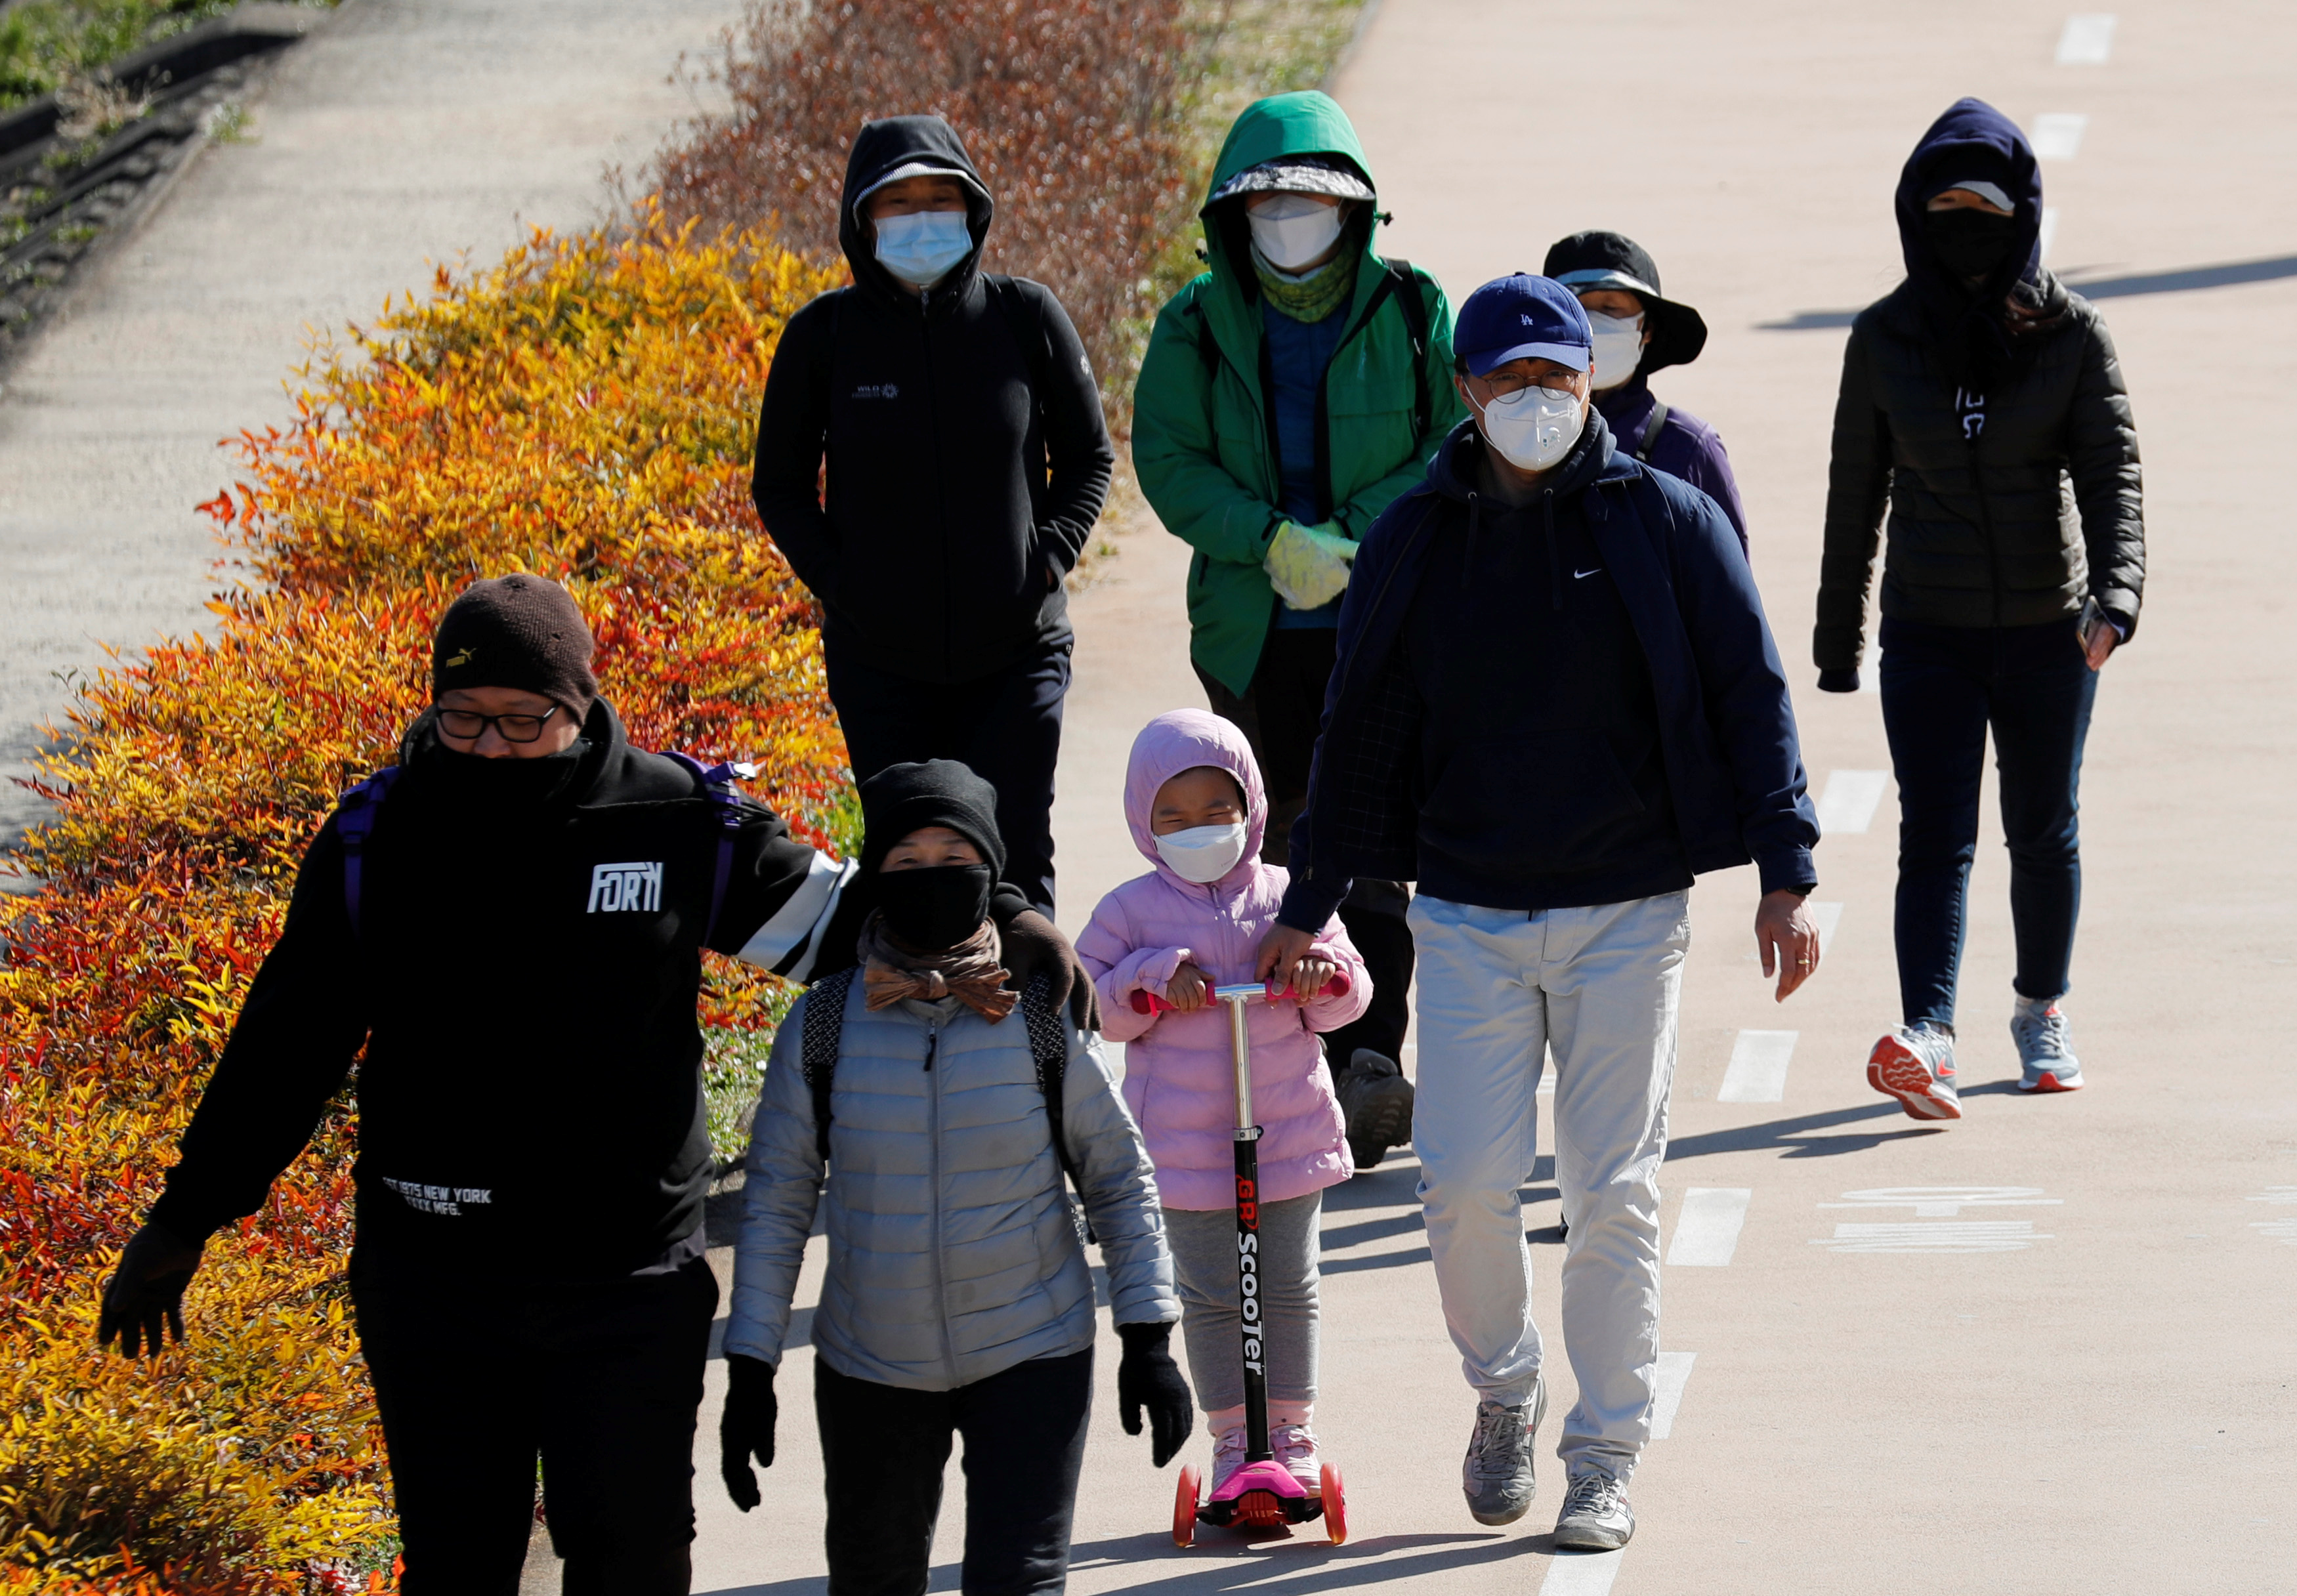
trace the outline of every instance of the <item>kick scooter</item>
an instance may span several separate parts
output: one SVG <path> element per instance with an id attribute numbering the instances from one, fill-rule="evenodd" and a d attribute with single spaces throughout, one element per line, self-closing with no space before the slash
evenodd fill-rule
<path id="1" fill-rule="evenodd" d="M 1200 1480 L 1194 1466 L 1183 1466 L 1177 1483 L 1172 1534 L 1177 1546 L 1191 1546 L 1196 1523 L 1268 1530 L 1322 1518 L 1331 1544 L 1340 1544 L 1347 1535 L 1343 1479 L 1335 1464 L 1322 1464 L 1318 1494 L 1310 1494 L 1286 1468 L 1273 1459 L 1270 1441 L 1259 1279 L 1257 1141 L 1261 1134 L 1253 1114 L 1247 1006 L 1255 1000 L 1275 1001 L 1282 994 L 1256 983 L 1214 986 L 1210 995 L 1229 1008 L 1235 1074 L 1234 1180 L 1247 1439 L 1246 1461 L 1206 1500 L 1199 1500 Z M 1170 1011 L 1173 1006 L 1146 991 L 1135 991 L 1130 1001 L 1137 1013 L 1156 1014 Z M 1346 991 L 1346 977 L 1336 975 L 1324 990 L 1336 993 Z"/>

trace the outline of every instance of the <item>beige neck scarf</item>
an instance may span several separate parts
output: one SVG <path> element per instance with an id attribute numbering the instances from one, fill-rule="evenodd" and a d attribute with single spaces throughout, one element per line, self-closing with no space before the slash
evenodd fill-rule
<path id="1" fill-rule="evenodd" d="M 950 949 L 921 953 L 900 942 L 886 926 L 882 912 L 873 912 L 865 925 L 856 948 L 864 963 L 865 1005 L 873 1011 L 908 999 L 933 1002 L 953 995 L 994 1024 L 1012 1012 L 1019 995 L 1005 987 L 1009 974 L 1000 965 L 1001 944 L 994 922 L 985 920 L 971 937 Z"/>

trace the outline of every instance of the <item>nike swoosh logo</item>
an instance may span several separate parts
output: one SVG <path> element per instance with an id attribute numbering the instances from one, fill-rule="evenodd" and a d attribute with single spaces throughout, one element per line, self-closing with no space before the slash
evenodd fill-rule
<path id="1" fill-rule="evenodd" d="M 1574 571 L 1575 579 L 1584 579 L 1598 572 L 1603 569 L 1600 567 L 1594 567 L 1585 571 Z"/>

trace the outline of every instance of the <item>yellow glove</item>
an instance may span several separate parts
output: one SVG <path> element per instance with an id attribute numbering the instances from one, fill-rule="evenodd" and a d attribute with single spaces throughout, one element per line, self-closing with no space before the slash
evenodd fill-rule
<path id="1" fill-rule="evenodd" d="M 1308 528 L 1288 520 L 1281 522 L 1263 566 L 1278 595 L 1290 609 L 1308 610 L 1319 608 L 1340 596 L 1346 587 L 1357 545 L 1326 524 Z"/>

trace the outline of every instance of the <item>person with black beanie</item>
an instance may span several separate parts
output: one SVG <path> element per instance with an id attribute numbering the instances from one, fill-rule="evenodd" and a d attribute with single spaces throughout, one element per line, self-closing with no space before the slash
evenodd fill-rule
<path id="1" fill-rule="evenodd" d="M 974 1596 L 1062 1590 L 1091 1403 L 1096 1291 L 1082 1241 L 1098 1238 L 1122 1353 L 1116 1387 L 1126 1433 L 1151 1427 L 1153 1462 L 1162 1468 L 1188 1439 L 1195 1404 L 1166 1345 L 1180 1312 L 1152 1164 L 1094 1032 L 1066 1021 L 1038 990 L 1009 991 L 989 897 L 1008 866 L 993 788 L 961 764 L 939 761 L 892 765 L 863 784 L 863 872 L 879 884 L 878 907 L 860 932 L 863 969 L 817 983 L 777 1035 L 746 1163 L 744 1218 L 728 1332 L 729 1396 L 720 1428 L 721 1474 L 730 1497 L 745 1513 L 762 1500 L 753 1465 L 771 1466 L 778 1411 L 775 1386 L 806 1246 L 819 1219 L 828 1242 L 827 1271 L 811 1325 L 815 1408 L 827 1478 L 829 1590 L 841 1593 L 924 1591 L 951 1439 L 964 1437 L 967 1528 L 961 1589 Z"/>
<path id="2" fill-rule="evenodd" d="M 663 1596 L 688 1590 L 693 1436 L 718 1289 L 704 1255 L 703 1205 L 715 1167 L 706 1135 L 697 1006 L 705 948 L 804 982 L 848 967 L 876 895 L 857 869 L 794 841 L 772 810 L 736 797 L 694 762 L 633 749 L 592 674 L 592 635 L 570 595 L 544 578 L 518 574 L 473 583 L 444 613 L 433 639 L 433 701 L 402 738 L 399 763 L 350 793 L 306 851 L 280 936 L 258 974 L 157 1200 L 104 1290 L 98 1337 L 132 1355 L 184 1334 L 181 1302 L 210 1236 L 259 1209 L 358 1060 L 356 1233 L 348 1274 L 363 1353 L 375 1384 L 403 1542 L 407 1596 L 507 1596 L 516 1590 L 531 1531 L 538 1455 L 551 1533 L 572 1596 Z M 1015 979 L 1040 976 L 1058 1004 L 1074 960 L 1058 932 L 1009 892 L 986 903 Z"/>
<path id="3" fill-rule="evenodd" d="M 1848 342 L 1836 413 L 1814 648 L 1823 691 L 1857 690 L 1877 538 L 1887 516 L 1879 630 L 1881 708 L 1902 806 L 1895 927 L 1903 1018 L 1870 1052 L 1868 1081 L 1920 1120 L 1961 1118 L 1954 1053 L 1956 986 L 1988 730 L 1996 742 L 2017 952 L 2011 1028 L 2026 1093 L 2060 1093 L 2085 1084 L 2064 1014 L 2079 895 L 2077 787 L 2100 670 L 2136 629 L 2145 572 L 2141 471 L 2134 420 L 2113 343 L 2097 310 L 2041 265 L 2042 191 L 2035 154 L 2021 130 L 1988 104 L 1964 98 L 1931 126 L 1905 165 L 1895 200 L 1906 278 L 1856 319 Z"/>
<path id="4" fill-rule="evenodd" d="M 1006 879 L 1048 915 L 1055 904 L 1050 808 L 1073 641 L 1065 585 L 1101 512 L 1115 464 L 1090 359 L 1059 300 L 1041 284 L 983 270 L 995 204 L 956 130 L 937 115 L 909 115 L 869 121 L 856 134 L 844 177 L 838 239 L 853 280 L 798 310 L 781 334 L 762 396 L 751 493 L 765 530 L 821 605 L 827 682 L 859 778 L 900 761 L 959 759 L 996 788 L 1000 827 L 1013 860 Z"/>

